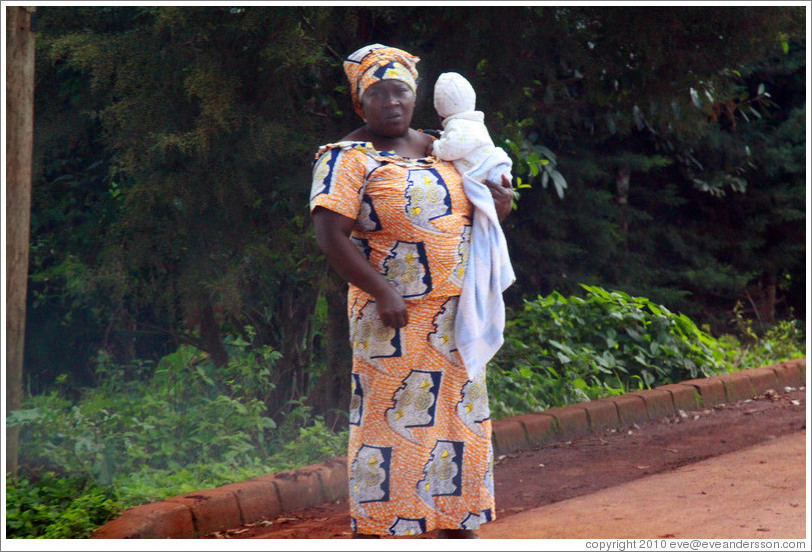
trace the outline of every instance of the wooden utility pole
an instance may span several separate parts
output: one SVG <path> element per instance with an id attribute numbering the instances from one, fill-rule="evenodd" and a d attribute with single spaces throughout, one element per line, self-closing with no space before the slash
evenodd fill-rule
<path id="1" fill-rule="evenodd" d="M 22 401 L 22 381 L 30 223 L 33 139 L 33 116 L 35 40 L 31 21 L 36 8 L 15 6 L 6 8 L 6 243 L 6 396 L 6 413 L 19 409 Z M 17 474 L 20 429 L 13 426 L 7 430 L 6 439 L 7 454 L 6 473 Z"/>

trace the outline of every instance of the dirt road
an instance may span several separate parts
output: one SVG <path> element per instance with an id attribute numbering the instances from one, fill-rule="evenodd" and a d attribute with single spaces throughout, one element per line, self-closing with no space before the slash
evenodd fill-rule
<path id="1" fill-rule="evenodd" d="M 729 453 L 671 471 L 645 477 L 625 484 L 506 517 L 481 527 L 480 537 L 498 539 L 669 539 L 803 539 L 806 533 L 806 432 L 798 431 L 740 451 Z"/>
<path id="2" fill-rule="evenodd" d="M 480 529 L 481 538 L 604 538 L 644 536 L 652 538 L 804 538 L 807 517 L 806 440 L 806 389 L 786 388 L 745 401 L 720 405 L 707 410 L 685 413 L 617 430 L 610 430 L 511 454 L 497 458 L 495 468 L 497 520 Z M 350 537 L 348 507 L 345 499 L 213 534 L 204 538 L 254 538 L 333 539 Z M 433 532 L 420 538 L 434 538 Z"/>

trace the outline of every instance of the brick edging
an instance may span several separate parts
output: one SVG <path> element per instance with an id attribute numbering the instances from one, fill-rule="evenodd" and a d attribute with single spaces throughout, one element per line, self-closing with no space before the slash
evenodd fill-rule
<path id="1" fill-rule="evenodd" d="M 214 532 L 347 497 L 347 456 L 342 456 L 323 463 L 260 477 L 207 490 L 190 493 L 126 510 L 118 517 L 98 529 L 91 537 L 97 539 L 154 538 L 196 538 Z M 691 411 L 745 399 L 761 394 L 770 389 L 805 386 L 806 380 L 806 359 L 801 358 L 769 366 L 701 379 L 696 379 L 614 397 L 600 399 L 494 421 L 492 438 L 495 454 L 505 454 L 540 444 L 562 440 L 579 435 L 614 427 L 622 427 L 677 414 L 680 410 Z"/>

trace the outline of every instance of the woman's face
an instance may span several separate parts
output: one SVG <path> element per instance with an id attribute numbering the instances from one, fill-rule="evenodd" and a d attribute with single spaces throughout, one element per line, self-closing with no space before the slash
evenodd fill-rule
<path id="1" fill-rule="evenodd" d="M 381 136 L 392 138 L 403 136 L 408 132 L 412 119 L 415 103 L 415 94 L 409 86 L 402 81 L 394 79 L 385 79 L 377 82 L 369 87 L 363 94 L 361 104 L 368 127 L 372 132 Z"/>

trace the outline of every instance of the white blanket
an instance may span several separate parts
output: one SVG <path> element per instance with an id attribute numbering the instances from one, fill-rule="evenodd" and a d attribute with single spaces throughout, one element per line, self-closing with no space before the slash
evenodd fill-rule
<path id="1" fill-rule="evenodd" d="M 494 173 L 500 173 L 498 166 L 512 167 L 510 159 L 500 147 L 494 153 L 462 175 L 464 190 L 474 207 L 468 264 L 464 278 L 455 325 L 456 344 L 471 379 L 482 375 L 487 363 L 504 343 L 505 309 L 502 293 L 516 280 L 508 253 L 505 237 L 497 216 L 492 195 L 488 187 L 482 182 Z"/>

